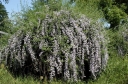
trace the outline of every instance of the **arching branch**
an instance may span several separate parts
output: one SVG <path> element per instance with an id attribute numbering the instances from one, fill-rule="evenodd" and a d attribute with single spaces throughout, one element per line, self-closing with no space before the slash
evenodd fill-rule
<path id="1" fill-rule="evenodd" d="M 8 33 L 1 31 L 0 30 L 0 34 L 8 35 Z"/>

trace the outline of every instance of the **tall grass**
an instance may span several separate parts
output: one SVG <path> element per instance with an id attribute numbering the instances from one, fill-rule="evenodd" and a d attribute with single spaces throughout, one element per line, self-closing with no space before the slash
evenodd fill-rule
<path id="1" fill-rule="evenodd" d="M 5 64 L 1 64 L 0 67 L 0 84 L 40 84 L 40 81 L 35 80 L 34 78 L 29 76 L 24 78 L 20 77 L 16 77 L 16 78 L 8 71 L 4 65 Z"/>
<path id="2" fill-rule="evenodd" d="M 81 81 L 77 82 L 74 83 L 77 84 L 128 84 L 128 63 L 127 65 L 128 61 L 128 55 L 127 55 L 123 57 L 113 56 L 110 57 L 108 64 L 105 71 L 102 72 L 102 73 L 97 80 L 89 80 L 88 83 L 86 83 Z M 46 81 L 41 81 L 29 76 L 24 78 L 20 77 L 18 77 L 14 78 L 7 70 L 7 68 L 6 70 L 3 64 L 1 64 L 0 69 L 0 84 L 48 84 L 49 82 L 45 80 Z M 75 84 L 70 82 L 65 82 L 61 80 L 53 80 L 55 81 L 51 81 L 50 84 Z"/>
<path id="3" fill-rule="evenodd" d="M 106 69 L 96 81 L 89 81 L 89 84 L 128 84 L 128 64 L 127 66 L 128 61 L 128 57 L 126 55 L 125 57 L 111 56 L 110 58 Z"/>

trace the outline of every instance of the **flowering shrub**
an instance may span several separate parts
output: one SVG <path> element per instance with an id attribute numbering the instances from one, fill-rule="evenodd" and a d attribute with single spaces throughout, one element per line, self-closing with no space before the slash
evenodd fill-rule
<path id="1" fill-rule="evenodd" d="M 29 31 L 25 33 L 25 32 L 21 30 L 14 34 L 8 41 L 8 45 L 1 51 L 1 55 L 0 58 L 1 58 L 0 62 L 2 62 L 1 60 L 5 60 L 6 65 L 7 65 L 9 70 L 16 74 L 22 73 L 23 74 L 31 73 L 36 75 L 46 77 L 51 80 L 54 78 L 63 78 L 61 79 L 76 81 L 80 79 L 80 80 L 84 80 L 90 77 L 91 77 L 95 80 L 103 68 L 104 69 L 107 63 L 108 57 L 106 42 L 104 35 L 105 33 L 102 28 L 101 28 L 99 23 L 91 23 L 91 20 L 87 19 L 84 15 L 78 16 L 67 11 L 62 10 L 58 12 L 56 12 L 55 11 L 53 15 L 47 15 L 45 19 L 41 21 L 39 21 L 39 26 L 37 27 L 33 27 L 33 31 Z"/>

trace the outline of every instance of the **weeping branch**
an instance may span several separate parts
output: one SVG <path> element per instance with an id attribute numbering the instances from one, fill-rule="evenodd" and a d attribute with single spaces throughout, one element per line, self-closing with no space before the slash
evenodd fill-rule
<path id="1" fill-rule="evenodd" d="M 97 77 L 100 73 L 102 69 L 106 66 L 108 58 L 107 48 L 105 42 L 106 40 L 103 29 L 100 25 L 101 24 L 95 23 L 92 24 L 90 20 L 85 17 L 87 16 L 81 15 L 81 17 L 76 17 L 78 16 L 67 11 L 62 10 L 58 12 L 54 12 L 53 16 L 51 18 L 51 15 L 47 15 L 45 19 L 39 21 L 39 25 L 36 27 L 32 28 L 31 32 L 29 31 L 25 33 L 24 31 L 19 31 L 12 36 L 11 37 L 8 41 L 8 44 L 6 48 L 1 51 L 1 54 L 0 59 L 4 60 L 10 71 L 16 74 L 20 73 L 21 74 L 26 74 L 30 73 L 35 75 L 40 76 L 46 77 L 51 80 L 55 78 L 59 78 L 60 79 L 76 81 L 79 80 L 84 80 L 90 78 L 96 79 Z"/>

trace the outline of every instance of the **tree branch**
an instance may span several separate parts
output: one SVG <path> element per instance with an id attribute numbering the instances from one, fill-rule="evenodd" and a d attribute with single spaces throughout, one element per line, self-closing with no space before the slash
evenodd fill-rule
<path id="1" fill-rule="evenodd" d="M 8 33 L 1 31 L 0 30 L 0 34 L 8 35 Z"/>

